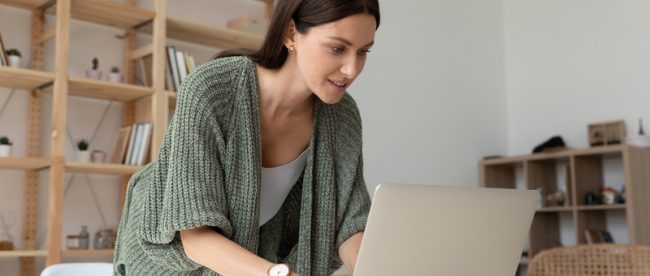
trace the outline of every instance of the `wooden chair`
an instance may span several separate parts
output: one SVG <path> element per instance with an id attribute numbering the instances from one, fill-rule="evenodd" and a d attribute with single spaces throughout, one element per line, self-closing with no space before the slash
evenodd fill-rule
<path id="1" fill-rule="evenodd" d="M 531 261 L 528 268 L 528 275 L 531 276 L 584 276 L 592 275 L 627 276 L 650 276 L 650 246 L 636 245 L 602 244 L 591 244 L 571 247 L 560 247 L 540 252 Z"/>

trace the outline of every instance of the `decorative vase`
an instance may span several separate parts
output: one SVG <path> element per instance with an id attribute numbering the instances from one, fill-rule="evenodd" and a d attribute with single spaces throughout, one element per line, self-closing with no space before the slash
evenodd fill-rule
<path id="1" fill-rule="evenodd" d="M 108 81 L 114 83 L 118 83 L 122 82 L 122 77 L 120 73 L 109 73 L 108 76 Z"/>
<path id="2" fill-rule="evenodd" d="M 0 145 L 0 157 L 10 157 L 12 154 L 12 145 Z"/>
<path id="3" fill-rule="evenodd" d="M 99 150 L 96 150 L 92 152 L 92 162 L 97 163 L 103 163 L 105 160 L 105 154 L 103 151 Z"/>
<path id="4" fill-rule="evenodd" d="M 88 150 L 80 151 L 82 150 L 78 151 L 77 152 L 77 161 L 80 162 L 90 162 L 90 157 L 91 155 L 89 151 Z"/>
<path id="5" fill-rule="evenodd" d="M 86 70 L 86 77 L 90 79 L 94 79 L 99 80 L 101 79 L 102 72 L 99 70 Z"/>
<path id="6" fill-rule="evenodd" d="M 18 68 L 20 67 L 20 63 L 21 57 L 19 56 L 13 55 L 9 55 L 8 58 L 9 62 L 9 66 L 14 68 Z"/>

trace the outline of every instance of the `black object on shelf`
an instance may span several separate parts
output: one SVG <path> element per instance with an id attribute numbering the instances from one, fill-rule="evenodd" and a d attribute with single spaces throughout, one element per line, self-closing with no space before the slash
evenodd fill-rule
<path id="1" fill-rule="evenodd" d="M 561 136 L 554 136 L 549 139 L 543 143 L 539 145 L 534 148 L 533 153 L 538 153 L 543 152 L 549 149 L 562 148 L 566 146 Z"/>

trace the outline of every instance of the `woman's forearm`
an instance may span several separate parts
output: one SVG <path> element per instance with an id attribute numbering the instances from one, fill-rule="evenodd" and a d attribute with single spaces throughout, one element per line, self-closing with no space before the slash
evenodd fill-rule
<path id="1" fill-rule="evenodd" d="M 358 232 L 343 242 L 339 248 L 339 255 L 341 259 L 348 269 L 352 272 L 354 271 L 361 244 L 363 238 L 364 232 Z"/>
<path id="2" fill-rule="evenodd" d="M 260 257 L 259 257 L 207 226 L 203 226 L 195 229 L 181 231 L 180 234 L 185 253 L 191 260 L 216 272 L 223 275 L 249 275 L 253 276 L 266 275 L 268 268 L 274 264 Z"/>

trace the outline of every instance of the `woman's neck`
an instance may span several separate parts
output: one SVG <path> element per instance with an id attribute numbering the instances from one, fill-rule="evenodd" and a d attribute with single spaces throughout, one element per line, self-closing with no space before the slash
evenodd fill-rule
<path id="1" fill-rule="evenodd" d="M 289 58 L 281 68 L 277 69 L 271 69 L 265 68 L 259 65 L 256 65 L 258 80 L 260 99 L 260 107 L 264 113 L 274 118 L 286 118 L 298 114 L 304 114 L 305 111 L 311 110 L 313 103 L 313 93 L 308 89 L 298 71 L 295 62 Z"/>

